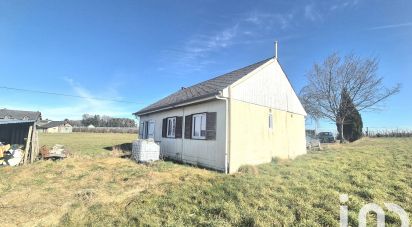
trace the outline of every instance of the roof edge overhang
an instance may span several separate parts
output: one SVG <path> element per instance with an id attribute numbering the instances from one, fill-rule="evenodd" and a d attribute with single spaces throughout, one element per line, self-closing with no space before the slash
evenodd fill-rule
<path id="1" fill-rule="evenodd" d="M 132 114 L 136 116 L 141 116 L 158 112 L 160 112 L 172 109 L 186 106 L 200 103 L 205 102 L 216 99 L 216 95 L 218 95 L 222 92 L 219 91 L 214 93 L 203 96 L 201 96 L 188 100 L 183 101 L 185 102 L 179 102 L 172 105 L 167 106 L 159 108 L 150 109 L 146 111 L 139 111 Z"/>

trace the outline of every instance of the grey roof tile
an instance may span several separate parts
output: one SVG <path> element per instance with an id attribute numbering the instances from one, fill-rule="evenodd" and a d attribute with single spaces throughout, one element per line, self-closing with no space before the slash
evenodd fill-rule
<path id="1" fill-rule="evenodd" d="M 44 129 L 56 127 L 62 125 L 64 125 L 65 122 L 63 121 L 52 121 L 48 123 L 43 125 L 39 126 L 39 128 L 44 128 Z"/>
<path id="2" fill-rule="evenodd" d="M 40 119 L 41 117 L 41 113 L 37 111 L 36 112 L 32 111 L 28 111 L 14 110 L 7 109 L 3 108 L 4 109 L 0 109 L 0 119 L 4 119 L 6 118 L 20 120 L 32 120 L 36 121 Z"/>
<path id="3" fill-rule="evenodd" d="M 267 62 L 273 58 L 269 58 L 264 60 L 242 68 L 208 80 L 194 85 L 190 87 L 180 90 L 150 105 L 142 109 L 135 113 L 136 115 L 140 115 L 144 114 L 148 112 L 156 111 L 164 108 L 171 107 L 175 105 L 197 100 L 208 97 L 216 95 L 225 88 L 232 84 Z"/>

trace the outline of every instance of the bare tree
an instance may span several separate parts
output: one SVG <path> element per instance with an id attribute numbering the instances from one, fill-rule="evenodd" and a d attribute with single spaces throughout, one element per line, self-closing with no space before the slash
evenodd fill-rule
<path id="1" fill-rule="evenodd" d="M 391 88 L 386 88 L 383 84 L 383 78 L 377 75 L 378 67 L 378 60 L 375 58 L 370 58 L 363 59 L 352 54 L 347 56 L 343 60 L 339 55 L 335 53 L 330 56 L 321 64 L 314 64 L 312 70 L 307 74 L 308 84 L 301 91 L 301 100 L 308 114 L 315 119 L 327 119 L 340 124 L 341 143 L 344 141 L 343 129 L 343 125 L 346 124 L 345 119 L 350 113 L 349 108 L 345 108 L 346 102 L 342 100 L 342 93 L 345 91 L 352 101 L 354 106 L 358 111 L 371 110 L 376 110 L 376 105 L 400 91 L 400 85 L 398 84 Z M 347 109 L 349 111 L 341 111 Z"/>

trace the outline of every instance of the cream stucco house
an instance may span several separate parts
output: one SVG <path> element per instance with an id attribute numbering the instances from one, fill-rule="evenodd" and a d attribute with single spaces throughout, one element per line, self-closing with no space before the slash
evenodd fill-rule
<path id="1" fill-rule="evenodd" d="M 45 133 L 72 133 L 72 126 L 66 122 L 64 121 L 51 121 L 47 123 L 42 125 L 39 125 L 38 128 L 39 131 Z"/>
<path id="2" fill-rule="evenodd" d="M 236 172 L 241 165 L 267 163 L 275 157 L 290 159 L 306 153 L 305 134 L 305 119 L 306 113 L 286 76 L 276 58 L 270 58 L 262 61 L 180 90 L 153 104 L 135 113 L 140 119 L 140 139 L 152 138 L 160 144 L 162 154 L 169 158 L 229 173 Z"/>

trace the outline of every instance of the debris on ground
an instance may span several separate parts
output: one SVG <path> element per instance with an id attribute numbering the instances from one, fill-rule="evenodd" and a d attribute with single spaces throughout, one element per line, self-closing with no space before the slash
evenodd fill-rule
<path id="1" fill-rule="evenodd" d="M 63 159 L 67 157 L 68 156 L 68 152 L 67 151 L 64 147 L 65 146 L 60 144 L 56 144 L 50 149 L 46 146 L 42 146 L 40 149 L 40 153 L 42 158 L 45 159 L 50 159 L 54 160 Z"/>
<path id="2" fill-rule="evenodd" d="M 0 142 L 0 165 L 5 165 L 16 166 L 20 164 L 24 156 L 23 145 L 14 144 L 12 145 L 8 144 L 4 144 Z"/>

